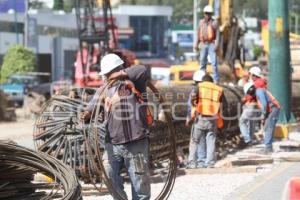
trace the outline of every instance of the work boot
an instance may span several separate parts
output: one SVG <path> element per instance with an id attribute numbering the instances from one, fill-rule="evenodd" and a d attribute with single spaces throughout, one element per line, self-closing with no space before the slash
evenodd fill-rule
<path id="1" fill-rule="evenodd" d="M 192 161 L 188 163 L 187 162 L 186 169 L 196 169 L 197 167 L 196 163 Z"/>
<path id="2" fill-rule="evenodd" d="M 206 166 L 204 162 L 198 162 L 197 164 L 197 168 L 206 168 Z"/>
<path id="3" fill-rule="evenodd" d="M 269 155 L 273 153 L 273 150 L 271 149 L 264 148 L 260 150 L 256 153 L 263 155 Z"/>
<path id="4" fill-rule="evenodd" d="M 242 140 L 239 144 L 238 147 L 240 149 L 244 149 L 252 145 L 252 142 L 251 141 L 247 142 L 246 142 Z"/>

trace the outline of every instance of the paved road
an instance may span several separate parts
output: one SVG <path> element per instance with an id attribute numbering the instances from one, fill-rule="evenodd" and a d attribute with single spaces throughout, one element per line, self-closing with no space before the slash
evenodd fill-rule
<path id="1" fill-rule="evenodd" d="M 281 200 L 283 196 L 285 186 L 289 179 L 293 177 L 300 177 L 300 162 L 296 163 L 282 163 L 268 173 L 262 176 L 258 177 L 250 183 L 244 186 L 228 197 L 227 199 L 234 200 Z"/>

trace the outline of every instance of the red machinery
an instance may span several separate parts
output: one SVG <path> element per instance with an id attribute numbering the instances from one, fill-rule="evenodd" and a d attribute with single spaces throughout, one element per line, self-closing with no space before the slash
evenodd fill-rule
<path id="1" fill-rule="evenodd" d="M 112 14 L 111 4 L 109 0 L 76 0 L 76 12 L 78 28 L 79 40 L 80 48 L 77 52 L 75 66 L 75 84 L 79 87 L 99 87 L 103 82 L 99 75 L 100 69 L 100 60 L 107 52 L 113 52 L 122 57 L 126 62 L 128 66 L 132 65 L 134 63 L 135 57 L 134 53 L 128 50 L 120 49 L 116 50 L 117 46 L 118 34 L 117 27 L 115 24 L 115 19 Z"/>

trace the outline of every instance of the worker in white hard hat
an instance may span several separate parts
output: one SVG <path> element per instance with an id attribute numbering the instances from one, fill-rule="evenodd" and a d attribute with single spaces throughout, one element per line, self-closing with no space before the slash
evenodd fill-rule
<path id="1" fill-rule="evenodd" d="M 200 69 L 206 71 L 206 69 L 208 61 L 208 56 L 209 56 L 213 70 L 213 78 L 215 83 L 218 83 L 219 81 L 218 65 L 217 58 L 217 51 L 219 47 L 220 34 L 218 22 L 212 18 L 213 13 L 213 9 L 210 5 L 206 5 L 203 11 L 205 18 L 201 20 L 200 19 L 197 37 L 197 40 L 195 48 L 196 51 L 199 51 L 199 45 L 201 50 L 200 53 Z"/>
<path id="2" fill-rule="evenodd" d="M 186 126 L 189 127 L 192 122 L 192 117 L 191 119 L 192 114 L 192 110 L 191 95 L 193 91 L 191 91 L 187 104 L 188 105 L 187 110 Z M 199 70 L 195 72 L 194 71 L 193 77 L 194 85 L 196 85 L 201 82 L 204 75 L 206 74 L 205 71 Z"/>
<path id="3" fill-rule="evenodd" d="M 243 111 L 239 120 L 239 124 L 241 133 L 243 137 L 243 142 L 240 143 L 240 147 L 243 148 L 248 146 L 252 144 L 252 140 L 255 129 L 256 123 L 259 122 L 260 111 L 257 106 L 257 104 L 255 92 L 255 87 L 253 82 L 249 82 L 244 85 L 243 89 L 244 93 L 243 102 Z"/>
<path id="4" fill-rule="evenodd" d="M 267 81 L 263 76 L 262 71 L 259 67 L 255 66 L 251 68 L 250 68 L 249 72 L 250 74 L 250 78 L 254 83 L 255 88 L 267 88 Z"/>
<path id="5" fill-rule="evenodd" d="M 128 195 L 125 193 L 121 173 L 123 167 L 125 167 L 131 180 L 132 192 L 132 200 L 150 199 L 151 194 L 150 190 L 149 153 L 149 130 L 148 126 L 153 120 L 150 115 L 149 110 L 147 106 L 146 93 L 147 82 L 150 76 L 149 71 L 145 66 L 134 66 L 124 69 L 124 61 L 118 55 L 110 53 L 104 56 L 101 61 L 101 70 L 100 74 L 106 77 L 111 84 L 104 95 L 100 95 L 102 88 L 98 90 L 94 97 L 88 105 L 85 113 L 81 116 L 83 120 L 88 120 L 97 102 L 104 102 L 104 118 L 99 133 L 103 137 L 102 143 L 104 144 L 105 150 L 103 157 L 103 164 L 109 177 L 111 180 L 116 191 L 126 200 Z"/>
<path id="6" fill-rule="evenodd" d="M 215 144 L 218 128 L 222 128 L 224 124 L 222 119 L 220 115 L 221 111 L 221 104 L 226 107 L 226 101 L 224 97 L 223 90 L 221 87 L 213 83 L 213 79 L 210 75 L 206 73 L 202 78 L 200 82 L 195 85 L 192 91 L 191 98 L 193 107 L 191 115 L 193 120 L 193 124 L 191 134 L 191 139 L 189 149 L 189 159 L 188 163 L 187 168 L 203 168 L 207 167 L 209 168 L 214 167 L 215 161 Z"/>
<path id="7" fill-rule="evenodd" d="M 197 168 L 198 166 L 197 167 L 198 160 L 205 159 L 206 155 L 204 155 L 205 150 L 200 151 L 200 146 L 204 146 L 203 142 L 205 142 L 204 140 L 200 141 L 199 144 L 194 142 L 192 137 L 194 129 L 193 123 L 194 121 L 194 119 L 192 119 L 192 113 L 195 112 L 195 107 L 192 106 L 192 101 L 191 96 L 193 92 L 194 91 L 191 91 L 187 104 L 187 110 L 186 127 L 190 127 L 192 124 L 191 131 L 190 146 L 188 162 L 186 168 Z M 194 84 L 195 86 L 202 82 L 202 78 L 206 75 L 205 71 L 199 70 L 195 72 L 194 72 L 193 76 Z M 202 145 L 200 144 L 202 141 Z M 198 152 L 197 150 L 198 148 Z"/>

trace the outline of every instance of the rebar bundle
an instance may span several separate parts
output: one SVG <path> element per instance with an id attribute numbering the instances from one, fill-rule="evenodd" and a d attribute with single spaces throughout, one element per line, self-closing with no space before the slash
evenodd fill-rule
<path id="1" fill-rule="evenodd" d="M 54 158 L 42 152 L 37 152 L 11 143 L 7 141 L 0 141 L 0 199 L 18 200 L 23 199 L 50 199 L 77 200 L 82 200 L 81 187 L 75 173 L 71 168 Z M 51 183 L 40 183 L 34 182 L 34 176 L 39 173 L 52 179 Z"/>

